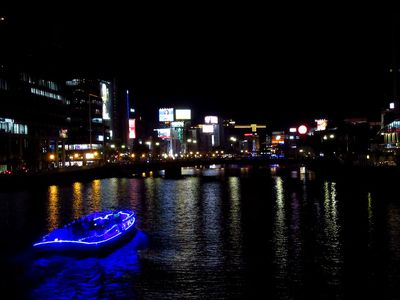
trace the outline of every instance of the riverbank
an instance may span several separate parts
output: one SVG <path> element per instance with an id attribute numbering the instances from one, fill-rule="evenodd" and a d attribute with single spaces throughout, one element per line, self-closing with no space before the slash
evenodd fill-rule
<path id="1" fill-rule="evenodd" d="M 42 185 L 65 184 L 78 181 L 84 181 L 104 178 L 121 176 L 120 169 L 113 165 L 104 165 L 100 166 L 91 166 L 71 168 L 66 168 L 49 170 L 33 173 L 27 173 L 7 175 L 0 175 L 0 186 L 4 189 L 17 189 L 30 188 Z"/>

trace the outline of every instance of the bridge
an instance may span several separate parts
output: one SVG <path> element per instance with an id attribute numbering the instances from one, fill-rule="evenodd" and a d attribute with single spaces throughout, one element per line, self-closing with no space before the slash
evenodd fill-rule
<path id="1" fill-rule="evenodd" d="M 348 170 L 349 165 L 343 165 L 338 161 L 334 161 L 314 159 L 303 160 L 289 159 L 273 159 L 265 157 L 236 157 L 230 158 L 214 157 L 212 158 L 180 159 L 170 160 L 156 160 L 112 163 L 101 165 L 95 165 L 83 167 L 73 167 L 50 170 L 34 173 L 7 175 L 0 175 L 0 186 L 4 189 L 10 188 L 35 187 L 38 185 L 44 185 L 59 184 L 105 178 L 118 177 L 129 177 L 140 176 L 144 173 L 148 175 L 151 171 L 156 172 L 164 170 L 164 178 L 178 178 L 182 176 L 182 168 L 187 167 L 196 167 L 200 168 L 215 165 L 220 165 L 228 170 L 243 166 L 247 166 L 256 170 L 262 168 L 267 168 L 275 163 L 281 166 L 296 166 L 305 165 L 311 169 L 317 170 L 321 172 L 336 173 L 345 174 Z M 369 174 L 372 172 L 367 172 L 363 169 L 359 174 Z M 376 174 L 376 167 L 370 170 Z M 398 167 L 394 169 L 400 170 Z"/>
<path id="2" fill-rule="evenodd" d="M 114 165 L 114 169 L 128 176 L 132 174 L 137 174 L 163 170 L 165 171 L 165 177 L 178 177 L 182 175 L 181 171 L 183 167 L 205 167 L 213 165 L 220 165 L 228 168 L 235 166 L 250 166 L 254 168 L 257 168 L 274 164 L 280 164 L 284 165 L 293 164 L 299 164 L 299 161 L 290 159 L 274 159 L 263 157 L 245 157 L 227 158 L 218 157 L 214 158 L 205 158 L 187 159 L 165 160 L 141 161 L 123 164 L 119 163 Z"/>

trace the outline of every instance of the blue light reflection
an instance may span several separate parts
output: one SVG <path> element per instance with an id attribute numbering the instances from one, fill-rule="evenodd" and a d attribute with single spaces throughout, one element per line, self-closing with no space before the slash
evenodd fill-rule
<path id="1" fill-rule="evenodd" d="M 148 236 L 143 231 L 138 230 L 134 238 L 128 243 L 122 247 L 116 250 L 106 257 L 100 258 L 93 258 L 77 259 L 66 256 L 51 256 L 44 258 L 39 258 L 33 261 L 29 276 L 34 286 L 30 297 L 33 299 L 121 299 L 121 297 L 132 299 L 137 299 L 132 288 L 132 284 L 140 273 L 139 252 L 148 247 Z"/>

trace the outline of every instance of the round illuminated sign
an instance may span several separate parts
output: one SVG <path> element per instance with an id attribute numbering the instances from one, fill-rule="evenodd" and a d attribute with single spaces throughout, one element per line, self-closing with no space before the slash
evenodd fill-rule
<path id="1" fill-rule="evenodd" d="M 307 127 L 304 125 L 302 125 L 298 127 L 298 132 L 301 134 L 305 134 L 307 131 Z"/>

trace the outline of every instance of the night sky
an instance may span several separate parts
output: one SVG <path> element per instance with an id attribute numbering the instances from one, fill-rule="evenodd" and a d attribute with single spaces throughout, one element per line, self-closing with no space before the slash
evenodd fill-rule
<path id="1" fill-rule="evenodd" d="M 196 118 L 207 114 L 216 114 L 226 118 L 232 117 L 239 122 L 261 122 L 277 126 L 308 119 L 323 117 L 334 118 L 366 116 L 378 121 L 380 117 L 380 111 L 392 96 L 392 87 L 388 70 L 392 62 L 393 36 L 397 37 L 394 22 L 396 13 L 389 9 L 385 11 L 327 7 L 318 9 L 304 6 L 285 8 L 232 5 L 194 5 L 138 7 L 133 5 L 115 8 L 97 3 L 95 7 L 87 8 L 72 5 L 50 11 L 44 11 L 37 7 L 22 10 L 7 9 L 8 50 L 3 55 L 6 59 L 25 61 L 39 65 L 61 75 L 89 74 L 95 76 L 116 77 L 121 87 L 130 88 L 136 108 L 152 115 L 159 106 L 191 107 Z"/>

